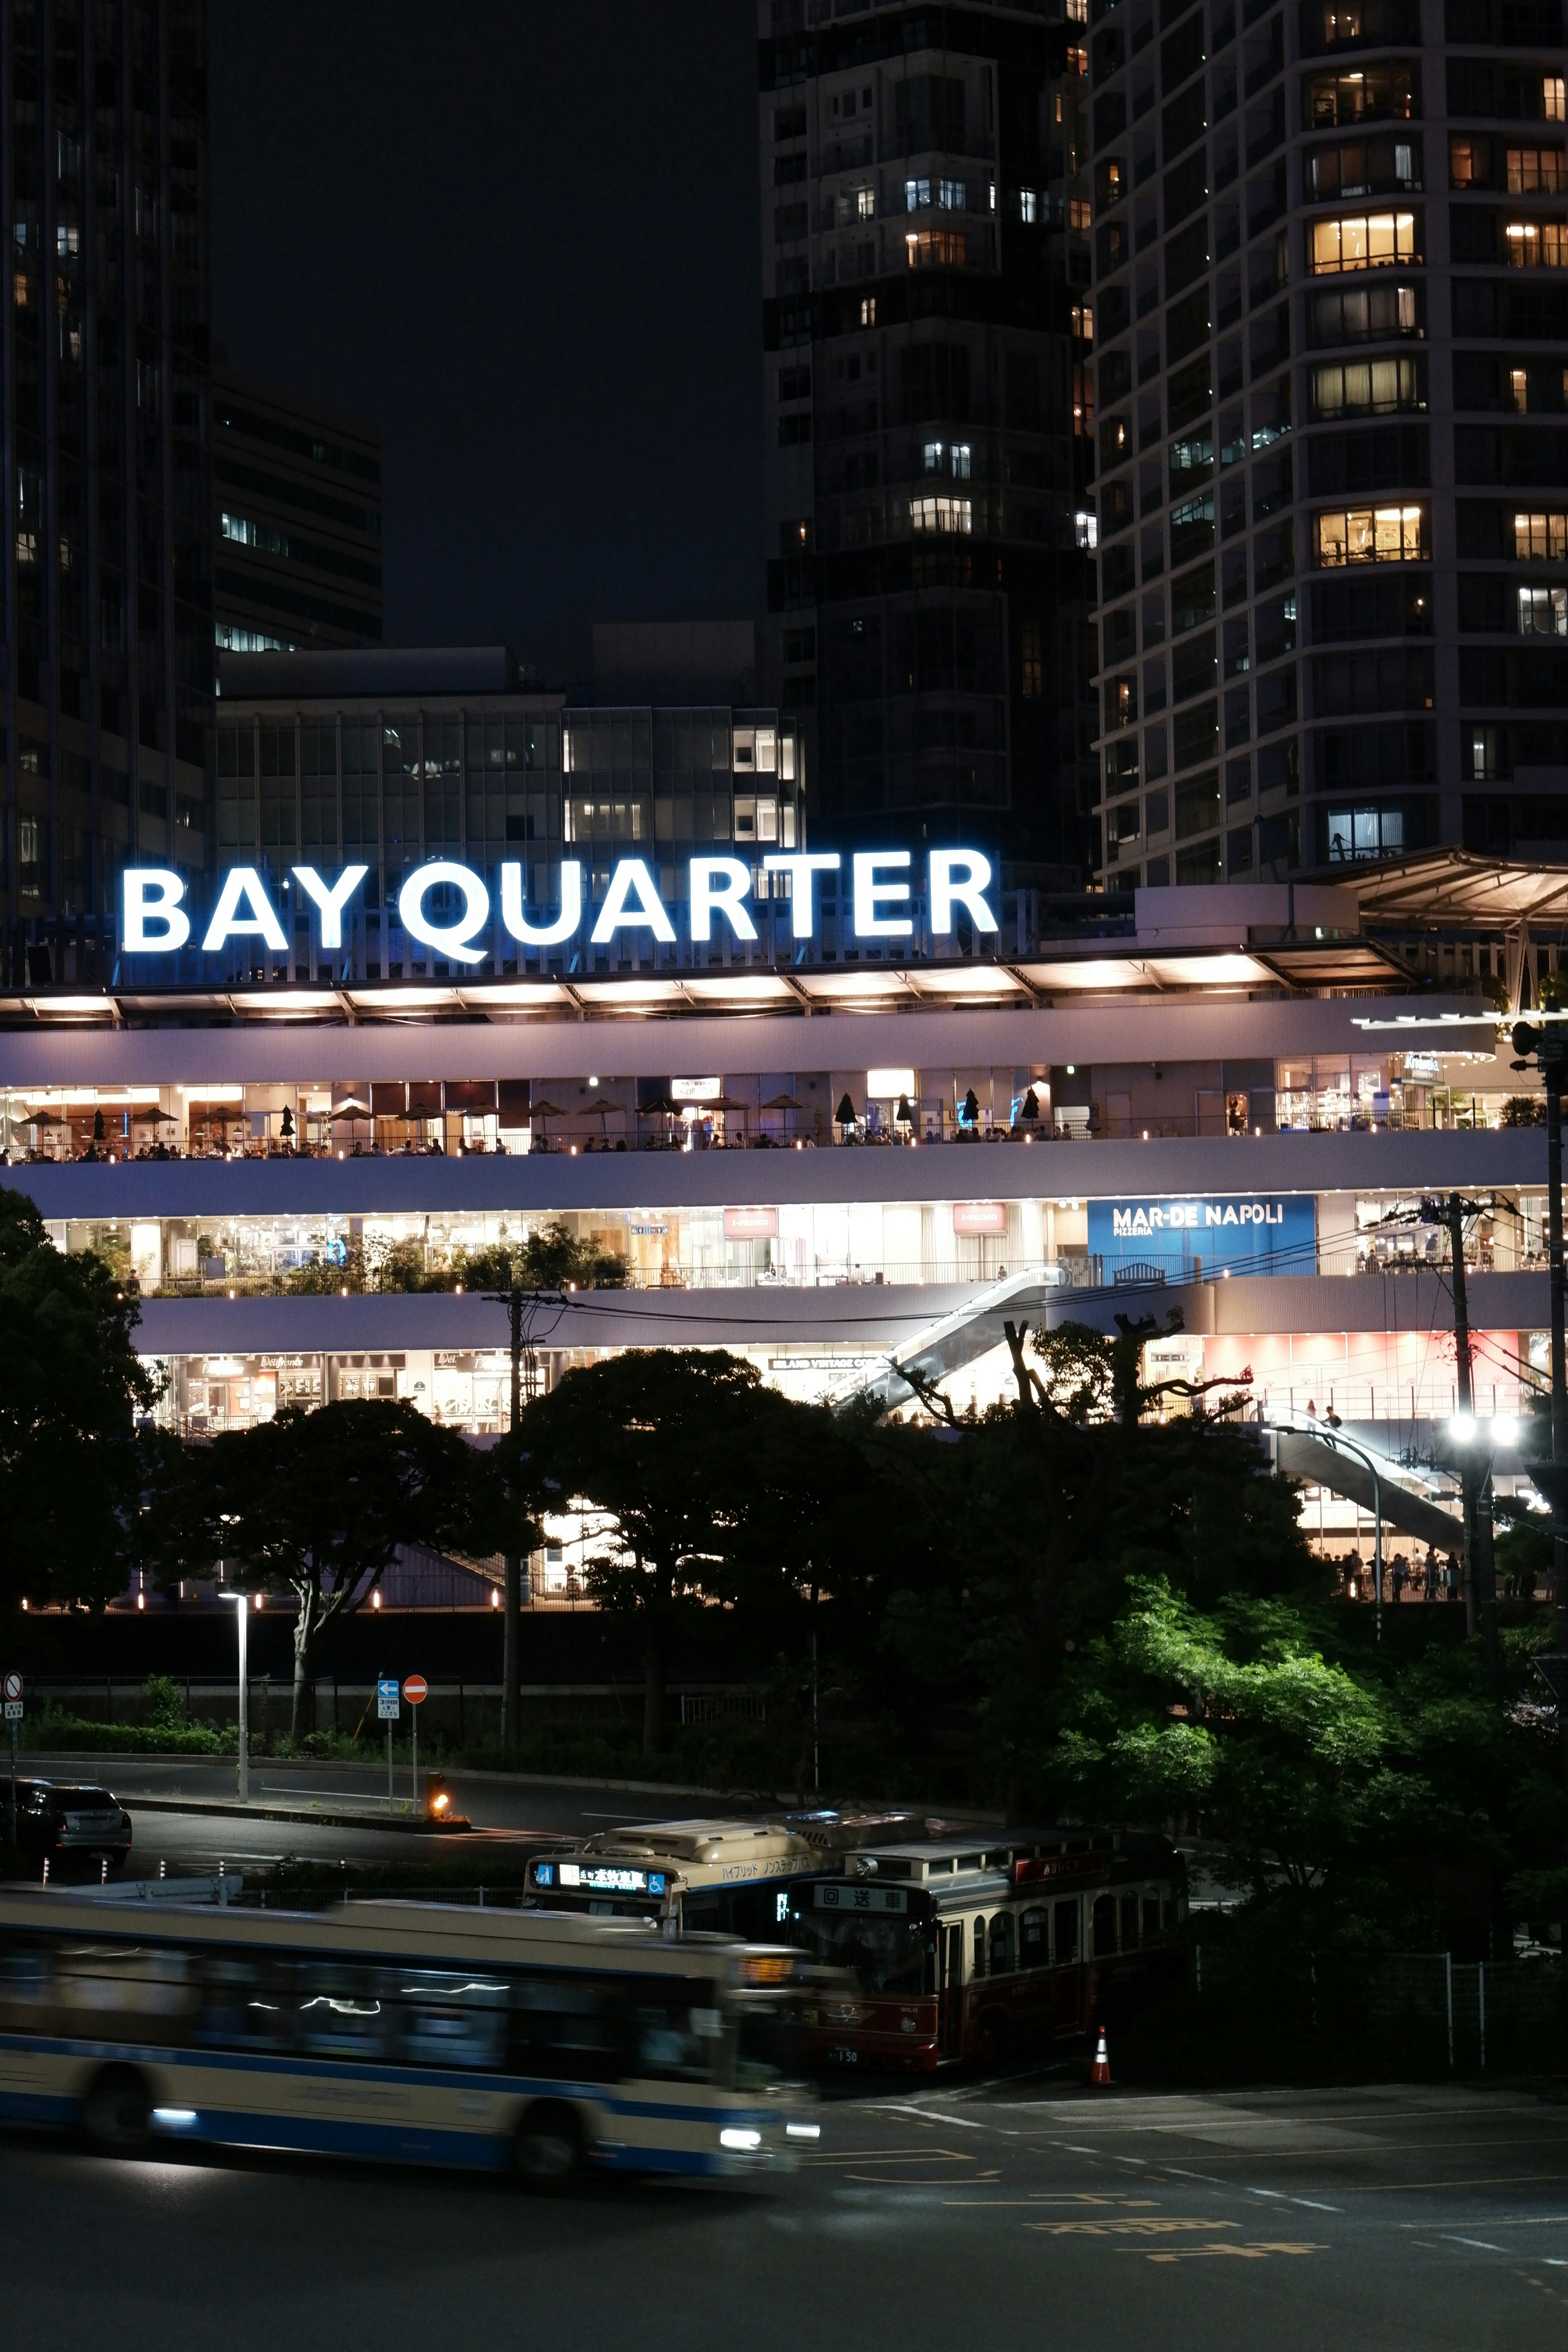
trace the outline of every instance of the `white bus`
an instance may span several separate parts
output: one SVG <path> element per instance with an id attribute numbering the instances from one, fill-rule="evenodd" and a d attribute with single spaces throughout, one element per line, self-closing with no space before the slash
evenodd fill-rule
<path id="1" fill-rule="evenodd" d="M 740 2179 L 787 2166 L 794 2142 L 818 2136 L 791 2078 L 791 1993 L 800 1955 L 711 1937 L 674 1940 L 636 1922 L 406 1902 L 348 1902 L 326 1914 L 202 1908 L 44 1891 L 0 1894 L 0 2119 L 82 2130 L 100 2149 L 132 2152 L 164 2139 L 516 2170 L 531 2186 L 556 2186 L 590 2168 Z"/>

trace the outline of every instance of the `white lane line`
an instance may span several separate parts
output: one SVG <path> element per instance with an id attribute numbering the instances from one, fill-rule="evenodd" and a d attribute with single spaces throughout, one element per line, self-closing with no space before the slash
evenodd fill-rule
<path id="1" fill-rule="evenodd" d="M 1245 2192 L 1253 2196 L 1280 2201 L 1289 2201 L 1283 2193 L 1268 2189 L 1251 2188 Z"/>
<path id="2" fill-rule="evenodd" d="M 984 2123 L 928 2110 L 903 2103 L 867 2103 L 869 2111 L 903 2115 L 914 2115 L 929 2120 L 964 2128 L 984 2130 L 988 2127 Z"/>
<path id="3" fill-rule="evenodd" d="M 1187 2168 L 1173 2167 L 1167 2164 L 1161 2168 L 1168 2174 L 1178 2178 L 1200 2180 L 1209 2184 L 1232 2188 L 1233 2184 L 1217 2176 L 1205 2175 Z"/>
<path id="4" fill-rule="evenodd" d="M 1456 2242 L 1473 2249 L 1502 2252 L 1504 2249 L 1489 2242 L 1477 2241 L 1471 2238 L 1458 2236 L 1451 2233 L 1443 2233 L 1450 2242 Z"/>
<path id="5" fill-rule="evenodd" d="M 1319 2201 L 1298 2197 L 1288 2200 L 1294 2204 L 1310 2210 L 1340 2214 L 1344 2209 Z"/>

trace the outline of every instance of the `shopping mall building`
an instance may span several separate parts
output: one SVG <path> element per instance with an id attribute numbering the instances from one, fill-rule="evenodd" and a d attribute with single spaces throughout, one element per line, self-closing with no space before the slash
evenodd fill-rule
<path id="1" fill-rule="evenodd" d="M 662 875 L 630 846 L 594 866 L 564 856 L 523 898 L 499 865 L 429 860 L 384 896 L 374 978 L 340 952 L 354 867 L 284 866 L 275 854 L 199 880 L 149 867 L 127 873 L 120 966 L 106 991 L 58 984 L 0 1002 L 0 1072 L 10 1171 L 64 1249 L 99 1249 L 141 1294 L 140 1344 L 168 1373 L 163 1412 L 191 1433 L 244 1426 L 290 1402 L 395 1395 L 465 1431 L 497 1430 L 508 1407 L 507 1310 L 462 1276 L 474 1252 L 558 1222 L 619 1264 L 625 1279 L 542 1305 L 531 1325 L 541 1379 L 626 1347 L 729 1346 L 795 1397 L 832 1397 L 873 1381 L 906 1401 L 890 1357 L 941 1378 L 959 1408 L 1007 1389 L 1003 1322 L 1155 1313 L 1162 1372 L 1250 1375 L 1265 1415 L 1329 1412 L 1402 1444 L 1452 1411 L 1457 1379 L 1446 1237 L 1420 1203 L 1451 1189 L 1490 1202 L 1467 1240 L 1479 1411 L 1508 1414 L 1545 1361 L 1545 1140 L 1533 1075 L 1511 1068 L 1505 1008 L 1534 998 L 1567 951 L 1568 878 L 1443 853 L 1331 888 L 1153 889 L 1066 909 L 997 890 L 980 854 L 903 847 L 837 864 L 731 842 Z"/>

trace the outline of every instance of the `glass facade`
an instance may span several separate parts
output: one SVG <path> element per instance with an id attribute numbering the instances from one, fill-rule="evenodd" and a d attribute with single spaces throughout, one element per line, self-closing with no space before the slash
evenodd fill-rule
<path id="1" fill-rule="evenodd" d="M 1568 853 L 1568 690 L 1553 592 L 1568 583 L 1551 496 L 1568 483 L 1568 255 L 1553 198 L 1565 184 L 1560 0 L 1378 0 L 1364 8 L 1227 0 L 1094 0 L 1090 9 L 1099 451 L 1100 761 L 1107 887 L 1283 878 L 1293 871 L 1408 856 L 1442 842 L 1503 857 Z"/>
<path id="2" fill-rule="evenodd" d="M 206 26 L 204 1 L 18 0 L 0 12 L 0 172 L 9 257 L 0 325 L 5 540 L 0 569 L 0 964 L 14 982 L 89 982 L 108 977 L 119 871 L 137 857 L 197 874 L 204 866 L 213 706 L 212 498 L 207 228 Z"/>
<path id="3" fill-rule="evenodd" d="M 764 921 L 773 904 L 788 924 L 783 877 L 766 874 L 766 855 L 805 845 L 804 761 L 795 727 L 772 710 L 568 708 L 560 696 L 498 694 L 485 698 L 225 702 L 217 732 L 216 863 L 256 862 L 275 883 L 274 899 L 289 904 L 292 866 L 363 863 L 371 870 L 352 906 L 342 954 L 321 961 L 321 978 L 394 979 L 447 973 L 445 962 L 404 937 L 395 914 L 400 884 L 420 864 L 447 858 L 482 873 L 498 905 L 501 864 L 521 864 L 527 919 L 543 926 L 559 911 L 563 856 L 583 862 L 586 931 L 618 858 L 640 856 L 662 898 L 673 906 L 684 892 L 686 861 L 707 849 L 733 854 L 752 866 L 752 897 Z M 469 973 L 607 969 L 634 954 L 630 944 L 585 955 L 579 940 L 552 950 L 522 949 L 498 926 L 491 956 Z M 275 961 L 293 976 L 311 974 L 312 909 L 302 900 L 294 907 L 294 953 Z M 444 920 L 437 889 L 429 895 L 432 915 Z"/>

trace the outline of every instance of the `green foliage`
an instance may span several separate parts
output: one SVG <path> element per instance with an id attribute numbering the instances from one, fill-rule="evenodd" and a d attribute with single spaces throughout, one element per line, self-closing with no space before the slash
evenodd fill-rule
<path id="1" fill-rule="evenodd" d="M 474 1252 L 458 1251 L 454 1254 L 454 1275 L 469 1289 L 508 1289 L 515 1283 L 526 1291 L 625 1286 L 627 1265 L 621 1255 L 576 1238 L 560 1219 L 531 1234 L 526 1243 L 515 1244 L 503 1241 Z"/>
<path id="2" fill-rule="evenodd" d="M 68 1255 L 53 1247 L 35 1206 L 22 1193 L 0 1189 L 0 1603 L 49 1600 L 102 1601 L 122 1588 L 133 1555 L 139 1470 L 134 1418 L 155 1400 L 156 1383 L 137 1358 L 132 1336 L 139 1315 L 134 1301 L 122 1297 L 106 1263 L 89 1251 Z"/>
<path id="3" fill-rule="evenodd" d="M 604 1607 L 641 1616 L 646 1647 L 645 1745 L 661 1745 L 665 1662 L 670 1627 L 683 1609 L 744 1601 L 754 1621 L 765 1622 L 799 1592 L 816 1585 L 833 1549 L 835 1510 L 867 1484 L 860 1452 L 820 1409 L 796 1405 L 763 1384 L 755 1367 L 721 1349 L 636 1350 L 571 1372 L 525 1412 L 521 1440 L 532 1507 L 563 1509 L 579 1496 L 615 1517 L 619 1535 L 588 1565 L 588 1587 Z"/>
<path id="4" fill-rule="evenodd" d="M 358 1606 L 403 1544 L 462 1545 L 475 1527 L 479 1457 L 457 1432 L 439 1426 L 407 1402 L 338 1402 L 310 1412 L 289 1408 L 246 1431 L 226 1433 L 170 1462 L 157 1513 L 164 1579 L 226 1559 L 245 1587 L 287 1587 L 296 1597 L 293 1736 L 299 1740 L 309 1728 L 314 1660 L 323 1631 L 335 1617 Z"/>

